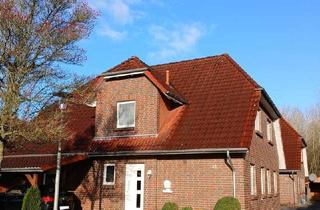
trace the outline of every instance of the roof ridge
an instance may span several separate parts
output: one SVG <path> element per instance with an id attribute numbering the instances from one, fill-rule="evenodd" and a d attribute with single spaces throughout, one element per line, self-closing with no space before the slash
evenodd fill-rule
<path id="1" fill-rule="evenodd" d="M 208 56 L 204 57 L 189 59 L 182 60 L 178 61 L 174 61 L 166 63 L 162 63 L 149 66 L 151 67 L 154 67 L 159 66 L 168 65 L 180 63 L 187 62 L 202 60 L 207 59 L 220 57 L 226 54 L 224 52 L 223 54 L 215 55 Z"/>
<path id="2" fill-rule="evenodd" d="M 250 83 L 258 88 L 262 87 L 245 71 L 236 61 L 235 62 L 232 58 L 228 53 L 223 53 L 221 54 L 215 55 L 203 57 L 190 59 L 183 60 L 170 62 L 169 63 L 165 63 L 152 65 L 149 67 L 154 67 L 168 65 L 181 63 L 185 62 L 189 62 L 201 60 L 213 58 L 217 58 L 222 57 L 226 58 L 233 66 L 237 68 L 237 69 Z"/>
<path id="3" fill-rule="evenodd" d="M 107 72 L 111 71 L 124 64 L 130 61 L 130 60 L 137 59 L 143 64 L 147 67 L 148 67 L 150 66 L 143 61 L 137 56 L 132 56 L 130 57 L 118 64 L 110 68 L 109 68 L 105 71 L 100 74 L 103 74 Z"/>
<path id="4" fill-rule="evenodd" d="M 222 56 L 228 60 L 248 81 L 249 82 L 254 86 L 257 88 L 260 88 L 261 87 L 247 72 L 234 60 L 233 59 L 229 54 L 225 53 L 220 56 Z"/>

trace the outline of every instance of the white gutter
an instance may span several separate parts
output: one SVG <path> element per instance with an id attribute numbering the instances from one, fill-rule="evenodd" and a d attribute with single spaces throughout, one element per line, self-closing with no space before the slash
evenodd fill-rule
<path id="1" fill-rule="evenodd" d="M 236 195 L 236 172 L 234 167 L 232 161 L 230 154 L 230 152 L 228 149 L 227 154 L 227 161 L 226 161 L 230 167 L 232 171 L 233 189 L 233 196 L 235 199 Z"/>
<path id="2" fill-rule="evenodd" d="M 158 134 L 154 133 L 156 134 L 141 134 L 125 135 L 116 135 L 105 137 L 94 137 L 94 139 L 92 140 L 97 141 L 105 141 L 103 140 L 109 141 L 113 139 L 114 138 L 129 138 L 144 137 L 158 137 Z"/>
<path id="3" fill-rule="evenodd" d="M 95 152 L 87 154 L 91 157 L 102 157 L 123 156 L 130 156 L 149 155 L 183 155 L 204 154 L 224 154 L 228 151 L 232 153 L 242 154 L 246 154 L 248 150 L 247 148 L 220 148 L 222 149 L 216 148 L 210 148 L 206 149 L 196 149 L 176 150 L 156 150 L 136 151 L 130 151 L 110 152 Z"/>
<path id="4" fill-rule="evenodd" d="M 169 92 L 168 92 L 164 94 L 166 95 L 164 96 L 168 97 L 171 101 L 172 100 L 177 103 L 181 105 L 185 104 L 184 103 L 180 101 L 169 95 Z"/>
<path id="5" fill-rule="evenodd" d="M 129 76 L 140 75 L 144 73 L 144 71 L 140 71 L 136 72 L 126 73 L 114 75 L 104 76 L 104 79 L 109 79 L 123 77 Z"/>
<path id="6" fill-rule="evenodd" d="M 196 149 L 174 150 L 156 150 L 134 151 L 130 151 L 108 152 L 73 152 L 63 153 L 62 151 L 62 156 L 85 155 L 87 155 L 91 157 L 106 156 L 120 156 L 141 155 L 169 155 L 190 154 L 222 154 L 227 152 L 225 151 L 230 151 L 230 153 L 244 154 L 247 153 L 248 149 L 246 148 L 209 148 L 205 149 Z M 33 154 L 11 155 L 5 155 L 4 158 L 13 158 L 34 157 L 53 157 L 57 155 L 58 154 L 54 154 L 50 153 L 52 154 Z"/>
<path id="7" fill-rule="evenodd" d="M 104 78 L 105 79 L 109 79 L 121 77 L 131 76 L 143 74 L 145 73 L 143 72 L 149 69 L 146 67 L 144 68 L 140 68 L 127 70 L 115 72 L 108 72 L 102 75 Z"/>
<path id="8" fill-rule="evenodd" d="M 53 157 L 57 155 L 58 154 L 48 153 L 46 154 L 29 154 L 13 155 L 5 155 L 2 157 L 7 158 L 15 158 L 32 157 Z M 62 156 L 66 156 L 83 155 L 87 155 L 87 153 L 83 152 L 73 152 L 63 153 L 62 151 Z"/>

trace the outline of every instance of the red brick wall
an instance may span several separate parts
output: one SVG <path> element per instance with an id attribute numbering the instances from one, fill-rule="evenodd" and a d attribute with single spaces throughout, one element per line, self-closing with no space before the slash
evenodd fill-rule
<path id="1" fill-rule="evenodd" d="M 82 206 L 84 210 L 99 209 L 99 205 L 103 209 L 113 209 L 115 210 L 124 209 L 125 189 L 125 164 L 130 163 L 141 163 L 145 164 L 145 182 L 144 209 L 148 210 L 161 209 L 164 203 L 170 201 L 176 202 L 181 207 L 190 206 L 194 209 L 202 209 L 207 210 L 212 209 L 218 199 L 224 196 L 232 196 L 232 174 L 230 169 L 225 162 L 225 154 L 216 156 L 190 156 L 186 157 L 180 156 L 175 159 L 161 158 L 137 159 L 97 160 L 88 174 L 76 191 L 76 193 L 82 202 Z M 244 187 L 243 171 L 244 158 L 233 158 L 233 163 L 237 172 L 237 176 L 236 180 L 237 188 L 236 194 L 242 205 L 242 209 L 246 209 L 244 202 Z M 116 163 L 116 177 L 115 186 L 107 186 L 101 185 L 102 172 L 104 163 Z M 172 182 L 172 193 L 163 193 L 163 181 L 167 179 Z M 148 170 L 152 170 L 152 175 L 149 179 L 146 174 Z"/>
<path id="2" fill-rule="evenodd" d="M 149 179 L 145 176 L 145 199 L 144 203 L 145 209 L 160 209 L 165 202 L 170 201 L 176 202 L 180 207 L 191 206 L 195 209 L 212 209 L 218 199 L 224 196 L 232 196 L 232 175 L 231 170 L 225 163 L 226 154 L 213 156 L 182 156 L 176 157 L 137 159 L 139 158 L 106 160 L 96 161 L 86 177 L 76 191 L 82 201 L 84 209 L 124 209 L 125 169 L 125 163 L 145 163 L 145 171 L 152 170 L 154 175 Z M 97 95 L 96 122 L 96 136 L 101 138 L 120 135 L 135 135 L 158 134 L 160 123 L 162 126 L 170 114 L 164 111 L 171 109 L 161 99 L 159 92 L 145 77 L 136 77 L 123 80 L 114 80 L 103 83 Z M 269 196 L 262 197 L 260 193 L 260 167 L 264 167 L 271 171 L 271 185 L 273 190 L 273 171 L 278 172 L 278 158 L 275 144 L 268 143 L 266 136 L 266 114 L 262 112 L 262 133 L 258 135 L 254 132 L 250 150 L 245 157 L 236 158 L 232 154 L 233 162 L 236 168 L 236 182 L 237 186 L 236 195 L 242 205 L 242 209 L 279 209 L 279 195 L 273 193 Z M 132 130 L 116 130 L 116 102 L 126 100 L 136 100 L 136 127 Z M 112 187 L 102 185 L 101 175 L 103 163 L 116 163 L 117 173 L 116 185 Z M 256 164 L 257 173 L 257 197 L 250 196 L 250 163 Z M 169 179 L 172 183 L 173 193 L 162 193 L 164 179 Z"/>
<path id="3" fill-rule="evenodd" d="M 301 200 L 306 198 L 305 197 L 305 192 L 306 194 L 305 185 L 305 181 L 303 165 L 302 164 L 302 169 L 295 174 L 290 177 L 289 174 L 280 174 L 280 202 L 282 205 L 291 206 L 298 206 L 301 204 Z"/>
<path id="4" fill-rule="evenodd" d="M 261 109 L 261 118 L 262 132 L 258 132 L 254 131 L 253 136 L 252 143 L 249 151 L 245 159 L 246 161 L 244 170 L 246 182 L 245 191 L 246 209 L 264 209 L 268 210 L 273 209 L 279 209 L 280 205 L 279 194 L 279 177 L 278 180 L 278 193 L 274 193 L 273 173 L 274 171 L 279 172 L 278 159 L 277 150 L 275 142 L 271 143 L 267 140 L 266 136 L 267 130 L 267 114 Z M 261 195 L 261 168 L 270 169 L 271 177 L 271 194 L 266 196 Z M 251 196 L 250 189 L 250 164 L 254 164 L 256 168 L 256 176 L 257 196 Z M 265 191 L 267 195 L 267 179 L 265 179 Z M 273 141 L 275 138 L 273 135 Z"/>
<path id="5" fill-rule="evenodd" d="M 154 135 L 158 133 L 159 123 L 159 93 L 155 86 L 145 77 L 136 77 L 117 80 L 104 81 L 101 86 L 97 94 L 96 119 L 96 137 L 102 137 L 124 135 L 145 135 L 152 134 Z M 116 129 L 117 109 L 117 102 L 125 101 L 129 101 L 132 100 L 136 101 L 136 110 L 135 129 Z"/>

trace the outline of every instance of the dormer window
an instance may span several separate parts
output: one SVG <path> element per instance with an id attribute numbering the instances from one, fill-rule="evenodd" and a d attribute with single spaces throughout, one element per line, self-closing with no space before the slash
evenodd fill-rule
<path id="1" fill-rule="evenodd" d="M 118 102 L 117 105 L 117 128 L 130 128 L 135 127 L 135 110 L 136 102 L 134 101 L 126 101 L 124 102 Z"/>
<path id="2" fill-rule="evenodd" d="M 267 140 L 271 142 L 273 141 L 273 124 L 271 120 L 267 119 Z"/>
<path id="3" fill-rule="evenodd" d="M 261 125 L 261 111 L 257 111 L 255 122 L 255 130 L 261 132 L 262 132 Z"/>

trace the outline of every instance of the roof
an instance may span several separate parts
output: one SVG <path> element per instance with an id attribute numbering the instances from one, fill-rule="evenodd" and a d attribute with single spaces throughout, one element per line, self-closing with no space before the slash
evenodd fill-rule
<path id="1" fill-rule="evenodd" d="M 80 104 L 69 103 L 67 106 L 66 117 L 67 124 L 66 125 L 66 131 L 68 134 L 68 138 L 63 144 L 63 153 L 72 153 L 62 157 L 62 165 L 68 164 L 87 159 L 87 157 L 84 151 L 86 151 L 90 143 L 94 136 L 95 114 L 95 108 Z M 4 158 L 1 164 L 1 169 L 3 170 L 22 169 L 27 171 L 30 170 L 48 170 L 55 167 L 56 161 L 57 143 L 51 143 L 37 144 L 30 142 L 28 142 L 23 145 L 23 149 L 17 148 L 10 149 L 6 148 L 4 152 Z"/>
<path id="2" fill-rule="evenodd" d="M 285 156 L 286 168 L 288 170 L 300 170 L 301 168 L 301 149 L 303 146 L 302 142 L 303 144 L 302 138 L 297 132 L 285 119 L 281 118 L 280 119 L 281 137 L 282 139 L 284 152 Z"/>
<path id="3" fill-rule="evenodd" d="M 56 168 L 56 162 L 57 162 L 55 154 L 42 154 L 38 155 L 33 155 L 9 156 L 5 157 L 3 161 L 1 163 L 1 167 L 0 171 L 9 172 L 17 172 L 21 171 L 25 172 L 32 171 L 45 171 Z M 87 155 L 83 154 L 76 154 L 72 155 L 62 156 L 61 162 L 61 166 L 67 165 L 70 164 L 80 161 L 88 159 Z"/>
<path id="4" fill-rule="evenodd" d="M 243 151 L 250 147 L 254 126 L 254 121 L 262 94 L 262 88 L 227 54 L 221 55 L 149 66 L 134 56 L 109 70 L 114 73 L 118 72 L 139 69 L 143 69 L 143 74 L 164 94 L 171 93 L 174 97 L 186 101 L 171 111 L 169 119 L 155 137 L 118 138 L 102 141 L 92 141 L 95 121 L 94 116 L 95 108 L 82 105 L 74 105 L 68 117 L 70 133 L 70 138 L 63 151 L 87 151 L 94 154 L 99 153 L 112 153 L 148 151 L 170 152 L 179 151 L 186 151 L 190 153 L 194 151 L 221 151 L 226 148 L 236 151 Z M 39 162 L 36 166 L 44 167 L 44 163 L 39 158 L 29 160 Z M 170 71 L 170 84 L 165 84 L 167 71 Z M 22 165 L 10 163 L 13 167 Z M 49 146 L 48 151 L 55 147 Z M 35 148 L 32 154 L 38 152 Z"/>
<path id="5" fill-rule="evenodd" d="M 148 67 L 149 66 L 142 61 L 136 56 L 133 56 L 131 57 L 117 65 L 108 70 L 107 72 L 113 72 L 126 70 L 130 70 L 144 68 Z"/>
<path id="6" fill-rule="evenodd" d="M 99 152 L 153 150 L 182 150 L 216 148 L 250 148 L 254 125 L 254 121 L 259 105 L 261 94 L 261 88 L 230 56 L 226 54 L 221 55 L 157 65 L 149 66 L 150 72 L 157 77 L 158 81 L 165 81 L 166 75 L 166 71 L 170 71 L 170 84 L 188 103 L 181 106 L 179 112 L 171 122 L 167 129 L 161 129 L 158 137 L 152 138 L 116 138 L 106 141 L 95 141 L 91 148 L 91 152 Z M 126 62 L 126 68 L 118 65 L 118 69 L 112 68 L 112 72 L 134 69 L 135 65 L 131 66 Z"/>

